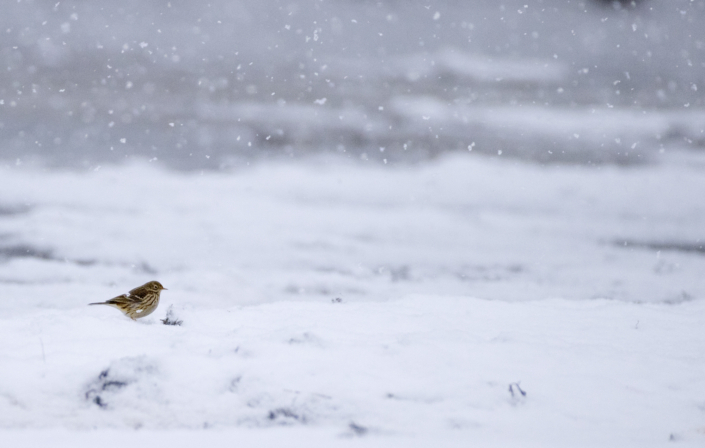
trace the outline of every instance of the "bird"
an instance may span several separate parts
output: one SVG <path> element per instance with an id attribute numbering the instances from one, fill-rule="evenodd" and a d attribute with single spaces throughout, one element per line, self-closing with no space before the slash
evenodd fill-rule
<path id="1" fill-rule="evenodd" d="M 131 290 L 127 293 L 113 298 L 104 302 L 91 303 L 88 305 L 107 305 L 112 306 L 123 312 L 125 315 L 133 320 L 144 317 L 155 311 L 159 304 L 160 294 L 162 290 L 168 290 L 159 281 L 151 281 Z"/>

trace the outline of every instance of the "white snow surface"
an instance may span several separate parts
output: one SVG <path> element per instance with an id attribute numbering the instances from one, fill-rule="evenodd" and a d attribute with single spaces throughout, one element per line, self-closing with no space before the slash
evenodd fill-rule
<path id="1" fill-rule="evenodd" d="M 331 160 L 262 164 L 229 172 L 180 173 L 143 162 L 79 172 L 25 167 L 0 167 L 0 446 L 196 446 L 472 446 L 661 446 L 675 440 L 685 447 L 705 445 L 705 335 L 702 330 L 705 292 L 704 222 L 705 164 L 696 157 L 666 159 L 658 164 L 630 168 L 543 166 L 469 156 L 448 156 L 424 165 L 392 168 Z M 87 303 L 109 299 L 154 278 L 168 287 L 156 313 L 135 323 L 109 307 L 87 307 Z M 183 326 L 165 326 L 159 321 L 170 307 Z"/>

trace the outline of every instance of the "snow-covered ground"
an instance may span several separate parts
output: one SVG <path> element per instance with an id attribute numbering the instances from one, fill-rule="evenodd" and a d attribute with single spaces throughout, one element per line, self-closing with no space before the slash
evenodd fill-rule
<path id="1" fill-rule="evenodd" d="M 22 1 L 5 2 L 0 17 L 0 351 L 0 446 L 381 446 L 657 446 L 677 442 L 685 446 L 705 446 L 705 343 L 702 328 L 705 293 L 705 92 L 704 0 L 618 2 L 573 0 L 434 0 L 211 0 L 204 2 L 109 0 Z M 109 299 L 153 279 L 167 286 L 158 312 L 136 323 L 107 307 L 88 307 L 86 303 Z M 168 309 L 183 326 L 161 325 Z"/>
<path id="2" fill-rule="evenodd" d="M 63 437 L 71 440 L 107 439 L 104 429 L 142 430 L 127 438 L 139 440 L 158 428 L 159 445 L 182 437 L 184 428 L 198 430 L 187 439 L 239 441 L 240 437 L 270 439 L 273 446 L 467 446 L 475 443 L 520 446 L 658 446 L 676 438 L 698 447 L 705 441 L 705 380 L 702 375 L 705 338 L 702 331 L 703 300 L 677 305 L 555 300 L 515 303 L 462 297 L 414 296 L 381 302 L 289 302 L 211 309 L 199 307 L 197 291 L 179 302 L 184 326 L 172 327 L 153 322 L 135 323 L 105 309 L 36 309 L 28 317 L 3 318 L 2 414 L 4 427 L 31 429 L 50 427 L 78 430 Z M 0 431 L 0 440 L 19 436 L 20 432 Z M 167 303 L 187 294 L 174 292 Z M 292 426 L 291 431 L 271 430 L 280 426 Z M 345 439 L 365 438 L 355 445 Z"/>
<path id="3" fill-rule="evenodd" d="M 472 444 L 526 446 L 658 446 L 676 440 L 689 447 L 705 444 L 705 336 L 702 331 L 705 291 L 705 201 L 705 162 L 696 152 L 664 154 L 659 163 L 634 167 L 543 166 L 470 154 L 442 157 L 431 163 L 393 167 L 334 159 L 263 163 L 237 170 L 177 173 L 145 161 L 81 172 L 10 166 L 0 168 L 0 444 L 6 446 L 79 446 L 159 443 L 177 446 L 242 444 L 308 446 L 463 446 Z M 154 278 L 167 286 L 157 313 L 135 323 L 109 307 L 87 307 L 86 303 L 108 299 Z M 160 321 L 170 307 L 183 326 L 164 326 Z"/>

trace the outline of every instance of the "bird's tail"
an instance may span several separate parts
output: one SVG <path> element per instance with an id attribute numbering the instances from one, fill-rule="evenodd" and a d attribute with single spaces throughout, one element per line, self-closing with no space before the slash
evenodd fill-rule
<path id="1" fill-rule="evenodd" d="M 102 305 L 100 304 L 108 305 L 108 303 L 104 302 L 98 302 L 94 303 L 89 303 L 89 305 Z"/>

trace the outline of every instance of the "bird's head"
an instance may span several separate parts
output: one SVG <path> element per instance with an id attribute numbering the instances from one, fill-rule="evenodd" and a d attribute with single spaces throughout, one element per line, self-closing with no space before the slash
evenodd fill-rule
<path id="1" fill-rule="evenodd" d="M 150 281 L 144 286 L 148 289 L 155 292 L 159 292 L 162 290 L 167 290 L 160 282 L 156 281 Z"/>

